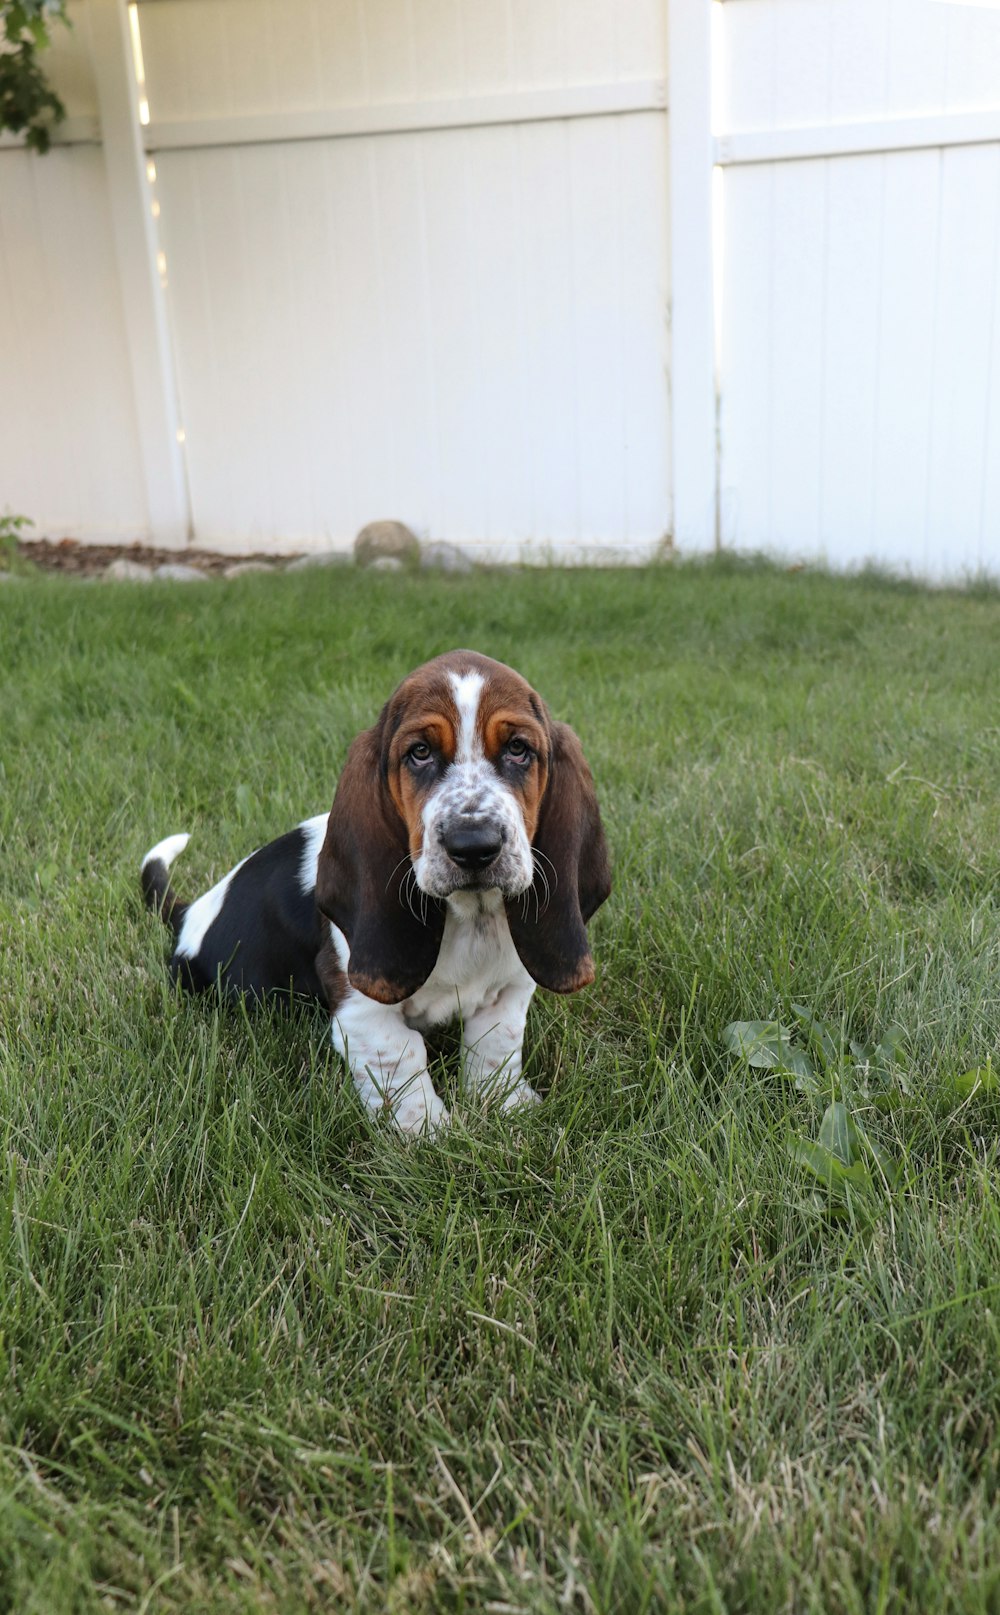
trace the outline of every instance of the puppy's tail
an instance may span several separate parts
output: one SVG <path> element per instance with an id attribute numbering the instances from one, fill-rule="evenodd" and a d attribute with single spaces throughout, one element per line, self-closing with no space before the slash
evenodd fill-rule
<path id="1" fill-rule="evenodd" d="M 169 867 L 187 845 L 189 838 L 188 834 L 178 834 L 165 838 L 149 850 L 143 859 L 140 875 L 141 888 L 147 906 L 158 913 L 177 935 L 189 904 L 178 899 L 170 884 Z"/>

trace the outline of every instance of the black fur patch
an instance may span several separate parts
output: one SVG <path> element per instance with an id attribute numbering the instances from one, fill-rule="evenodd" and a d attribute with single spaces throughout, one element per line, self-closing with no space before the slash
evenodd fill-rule
<path id="1" fill-rule="evenodd" d="M 305 833 L 298 827 L 258 850 L 239 869 L 230 882 L 220 911 L 208 928 L 194 957 L 174 954 L 170 966 L 172 976 L 191 991 L 204 991 L 219 986 L 227 993 L 258 999 L 277 994 L 316 1000 L 326 1007 L 327 997 L 315 964 L 327 928 L 317 910 L 314 887 L 304 892 L 299 876 L 306 843 Z"/>

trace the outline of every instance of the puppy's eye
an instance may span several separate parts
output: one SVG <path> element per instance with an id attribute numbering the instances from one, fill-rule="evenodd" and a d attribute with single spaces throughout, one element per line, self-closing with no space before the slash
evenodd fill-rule
<path id="1" fill-rule="evenodd" d="M 419 766 L 428 762 L 432 756 L 432 749 L 426 741 L 416 741 L 409 749 L 406 755 L 408 760 L 415 765 Z"/>
<path id="2" fill-rule="evenodd" d="M 507 758 L 514 763 L 525 766 L 531 762 L 532 752 L 527 742 L 520 738 L 515 736 L 508 741 L 505 749 Z"/>

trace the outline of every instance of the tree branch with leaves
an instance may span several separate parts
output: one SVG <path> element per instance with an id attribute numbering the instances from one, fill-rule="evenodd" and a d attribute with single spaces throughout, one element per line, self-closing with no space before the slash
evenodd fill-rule
<path id="1" fill-rule="evenodd" d="M 65 118 L 65 106 L 48 83 L 37 57 L 51 42 L 50 29 L 55 22 L 69 26 L 65 0 L 0 0 L 0 129 L 17 133 L 26 132 L 26 145 L 40 154 L 49 150 L 52 128 Z"/>

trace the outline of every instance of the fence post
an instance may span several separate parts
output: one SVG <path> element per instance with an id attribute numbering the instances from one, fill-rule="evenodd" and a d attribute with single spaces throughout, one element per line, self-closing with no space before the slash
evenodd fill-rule
<path id="1" fill-rule="evenodd" d="M 671 415 L 674 540 L 680 550 L 709 550 L 717 546 L 718 523 L 712 221 L 711 43 L 711 0 L 667 0 L 669 184 L 671 283 Z"/>
<path id="2" fill-rule="evenodd" d="M 159 545 L 183 546 L 191 536 L 191 520 L 183 453 L 179 440 L 180 418 L 171 352 L 165 297 L 158 264 L 158 249 L 143 147 L 126 0 L 90 0 L 91 38 L 115 247 L 129 350 L 138 433 L 142 457 L 151 539 Z"/>

